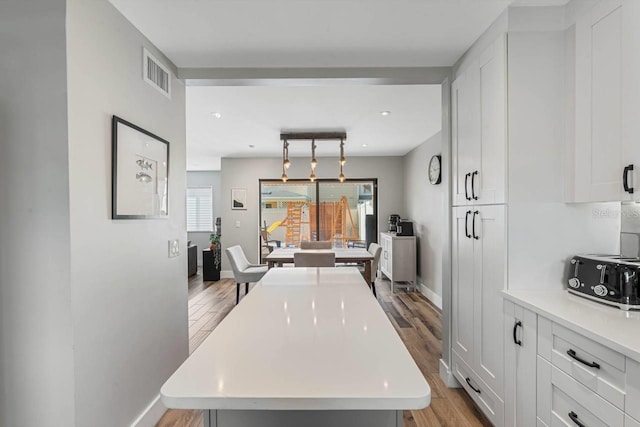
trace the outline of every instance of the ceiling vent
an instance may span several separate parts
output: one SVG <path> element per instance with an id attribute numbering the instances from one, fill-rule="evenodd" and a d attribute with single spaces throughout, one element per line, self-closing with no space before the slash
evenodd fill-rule
<path id="1" fill-rule="evenodd" d="M 143 48 L 143 80 L 160 92 L 164 94 L 167 98 L 171 99 L 171 74 L 170 70 L 153 56 L 148 50 Z"/>

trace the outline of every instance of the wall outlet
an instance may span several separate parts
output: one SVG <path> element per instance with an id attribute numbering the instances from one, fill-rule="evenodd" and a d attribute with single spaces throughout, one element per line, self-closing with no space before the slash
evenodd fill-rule
<path id="1" fill-rule="evenodd" d="M 177 240 L 169 240 L 168 243 L 168 257 L 171 258 L 179 256 L 180 252 L 179 247 L 179 240 L 175 239 Z"/>

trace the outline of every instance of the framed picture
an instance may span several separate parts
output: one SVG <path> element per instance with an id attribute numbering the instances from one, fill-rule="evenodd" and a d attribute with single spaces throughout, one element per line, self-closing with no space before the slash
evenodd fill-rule
<path id="1" fill-rule="evenodd" d="M 231 210 L 247 210 L 247 188 L 233 188 L 231 191 Z"/>
<path id="2" fill-rule="evenodd" d="M 167 218 L 168 214 L 169 142 L 139 127 L 114 115 L 112 121 L 112 219 L 121 219 Z"/>

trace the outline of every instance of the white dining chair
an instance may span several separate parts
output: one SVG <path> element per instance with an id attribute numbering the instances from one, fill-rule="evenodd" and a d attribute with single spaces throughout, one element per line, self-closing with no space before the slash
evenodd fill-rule
<path id="1" fill-rule="evenodd" d="M 367 279 L 371 285 L 371 288 L 373 292 L 374 296 L 376 296 L 375 282 L 377 275 L 378 266 L 382 250 L 382 247 L 376 243 L 371 243 L 367 251 L 374 257 L 371 263 L 371 276 Z"/>
<path id="2" fill-rule="evenodd" d="M 303 249 L 332 249 L 332 242 L 330 241 L 301 241 L 300 244 L 300 248 Z"/>
<path id="3" fill-rule="evenodd" d="M 249 288 L 249 283 L 258 282 L 268 270 L 268 266 L 265 264 L 250 264 L 241 246 L 236 245 L 226 249 L 225 251 L 231 264 L 236 284 L 236 305 L 239 301 L 240 289 L 240 283 L 245 283 L 245 295 L 248 294 Z"/>
<path id="4" fill-rule="evenodd" d="M 302 251 L 294 253 L 294 263 L 295 267 L 335 267 L 335 252 L 306 252 Z"/>

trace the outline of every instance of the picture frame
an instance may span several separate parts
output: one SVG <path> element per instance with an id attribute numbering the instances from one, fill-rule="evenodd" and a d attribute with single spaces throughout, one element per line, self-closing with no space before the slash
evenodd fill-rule
<path id="1" fill-rule="evenodd" d="M 231 210 L 247 210 L 247 188 L 232 188 L 231 193 Z"/>
<path id="2" fill-rule="evenodd" d="M 112 121 L 112 219 L 135 219 L 168 218 L 169 161 L 169 142 L 162 138 L 134 124 L 114 115 Z"/>

